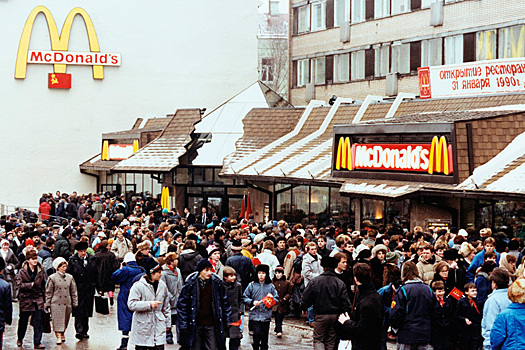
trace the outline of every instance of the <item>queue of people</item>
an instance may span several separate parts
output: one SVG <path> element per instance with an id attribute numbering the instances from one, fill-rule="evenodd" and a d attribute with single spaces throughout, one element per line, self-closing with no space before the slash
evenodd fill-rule
<path id="1" fill-rule="evenodd" d="M 503 349 L 523 345 L 525 336 L 507 323 L 525 321 L 522 307 L 525 293 L 523 247 L 521 240 L 489 229 L 444 229 L 426 232 L 420 226 L 407 233 L 401 228 L 369 225 L 357 232 L 350 226 L 333 225 L 320 228 L 298 224 L 290 226 L 284 221 L 260 223 L 245 219 L 217 218 L 203 209 L 200 217 L 194 218 L 187 207 L 182 215 L 176 210 L 161 209 L 154 201 L 135 198 L 130 202 L 121 197 L 111 198 L 97 195 L 61 197 L 58 202 L 72 214 L 53 219 L 51 214 L 34 224 L 16 215 L 0 218 L 0 269 L 5 280 L 0 281 L 0 303 L 5 306 L 15 300 L 19 302 L 18 346 L 23 346 L 29 318 L 40 320 L 50 314 L 57 344 L 66 341 L 64 334 L 72 315 L 77 341 L 89 339 L 89 319 L 94 315 L 94 296 L 112 301 L 116 285 L 120 286 L 117 301 L 118 330 L 123 333 L 119 350 L 127 349 L 130 341 L 138 349 L 161 349 L 177 341 L 183 349 L 238 349 L 245 327 L 251 337 L 253 349 L 269 349 L 269 334 L 279 338 L 287 337 L 282 324 L 286 318 L 304 318 L 307 325 L 313 328 L 313 349 L 337 349 L 340 344 L 351 342 L 354 349 L 386 349 L 387 341 L 395 341 L 398 349 Z M 43 348 L 41 322 L 32 322 L 34 348 Z M 0 309 L 0 330 L 11 321 L 11 311 L 8 307 Z M 75 216 L 72 204 L 80 203 Z M 276 327 L 269 328 L 272 318 Z"/>

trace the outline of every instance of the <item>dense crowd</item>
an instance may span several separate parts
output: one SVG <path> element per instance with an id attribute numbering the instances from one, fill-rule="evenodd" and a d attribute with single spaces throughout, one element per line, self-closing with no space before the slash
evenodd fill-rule
<path id="1" fill-rule="evenodd" d="M 493 232 L 488 228 L 444 229 L 424 231 L 420 226 L 408 232 L 396 226 L 375 226 L 367 221 L 359 232 L 351 226 L 336 224 L 321 228 L 277 221 L 258 223 L 252 219 L 220 218 L 203 207 L 200 213 L 162 209 L 156 200 L 124 196 L 61 194 L 42 195 L 38 214 L 22 209 L 0 219 L 0 305 L 0 345 L 6 324 L 12 323 L 12 302 L 18 302 L 19 316 L 17 332 L 18 346 L 22 346 L 30 318 L 34 329 L 33 346 L 42 350 L 42 333 L 54 331 L 57 343 L 62 345 L 71 314 L 78 341 L 89 338 L 89 319 L 95 312 L 106 313 L 109 304 L 113 306 L 115 287 L 119 286 L 117 301 L 118 329 L 123 333 L 119 350 L 127 349 L 128 340 L 139 349 L 161 349 L 177 341 L 183 349 L 239 349 L 244 327 L 248 327 L 254 349 L 268 349 L 269 333 L 285 338 L 282 325 L 285 318 L 303 318 L 313 329 L 314 349 L 336 349 L 340 343 L 350 341 L 353 349 L 386 349 L 387 341 L 396 341 L 398 349 L 525 349 L 525 285 L 522 241 L 503 232 Z M 273 317 L 274 329 L 269 328 Z"/>

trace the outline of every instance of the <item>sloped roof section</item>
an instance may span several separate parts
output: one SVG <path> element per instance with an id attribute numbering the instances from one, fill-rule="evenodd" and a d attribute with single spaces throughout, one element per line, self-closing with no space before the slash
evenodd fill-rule
<path id="1" fill-rule="evenodd" d="M 178 109 L 158 138 L 154 140 L 127 159 L 122 161 L 112 168 L 113 171 L 124 172 L 169 172 L 179 164 L 179 157 L 185 154 L 186 150 L 185 146 L 191 141 L 191 134 L 195 127 L 195 123 L 201 120 L 200 109 Z"/>
<path id="2" fill-rule="evenodd" d="M 486 163 L 476 168 L 471 176 L 462 183 L 457 186 L 457 190 L 484 191 L 518 194 L 525 194 L 525 132 L 515 138 L 503 151 Z"/>
<path id="3" fill-rule="evenodd" d="M 79 165 L 81 170 L 98 171 L 110 171 L 114 166 L 120 162 L 119 160 L 107 161 L 102 161 L 101 159 L 101 155 L 100 153 Z"/>

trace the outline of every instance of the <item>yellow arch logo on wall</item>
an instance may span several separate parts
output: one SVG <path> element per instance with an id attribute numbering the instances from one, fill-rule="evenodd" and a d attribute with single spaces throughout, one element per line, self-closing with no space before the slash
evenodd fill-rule
<path id="1" fill-rule="evenodd" d="M 86 28 L 91 52 L 100 52 L 99 44 L 93 23 L 87 12 L 83 9 L 77 7 L 70 11 L 63 25 L 60 35 L 55 21 L 50 11 L 45 6 L 37 6 L 30 14 L 25 24 L 20 41 L 17 57 L 15 71 L 15 79 L 26 79 L 27 62 L 30 40 L 35 20 L 38 14 L 43 13 L 47 22 L 51 44 L 52 51 L 68 51 L 69 42 L 74 16 L 79 15 L 83 18 Z M 93 65 L 93 79 L 104 79 L 103 65 Z M 54 73 L 66 73 L 67 64 L 54 64 Z"/>

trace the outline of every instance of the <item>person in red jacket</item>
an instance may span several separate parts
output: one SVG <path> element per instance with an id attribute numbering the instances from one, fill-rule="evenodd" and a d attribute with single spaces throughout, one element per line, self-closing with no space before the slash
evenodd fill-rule
<path id="1" fill-rule="evenodd" d="M 38 210 L 40 214 L 40 217 L 41 221 L 46 222 L 48 221 L 50 217 L 49 217 L 51 209 L 51 205 L 46 201 L 42 201 L 42 202 L 40 205 Z"/>

